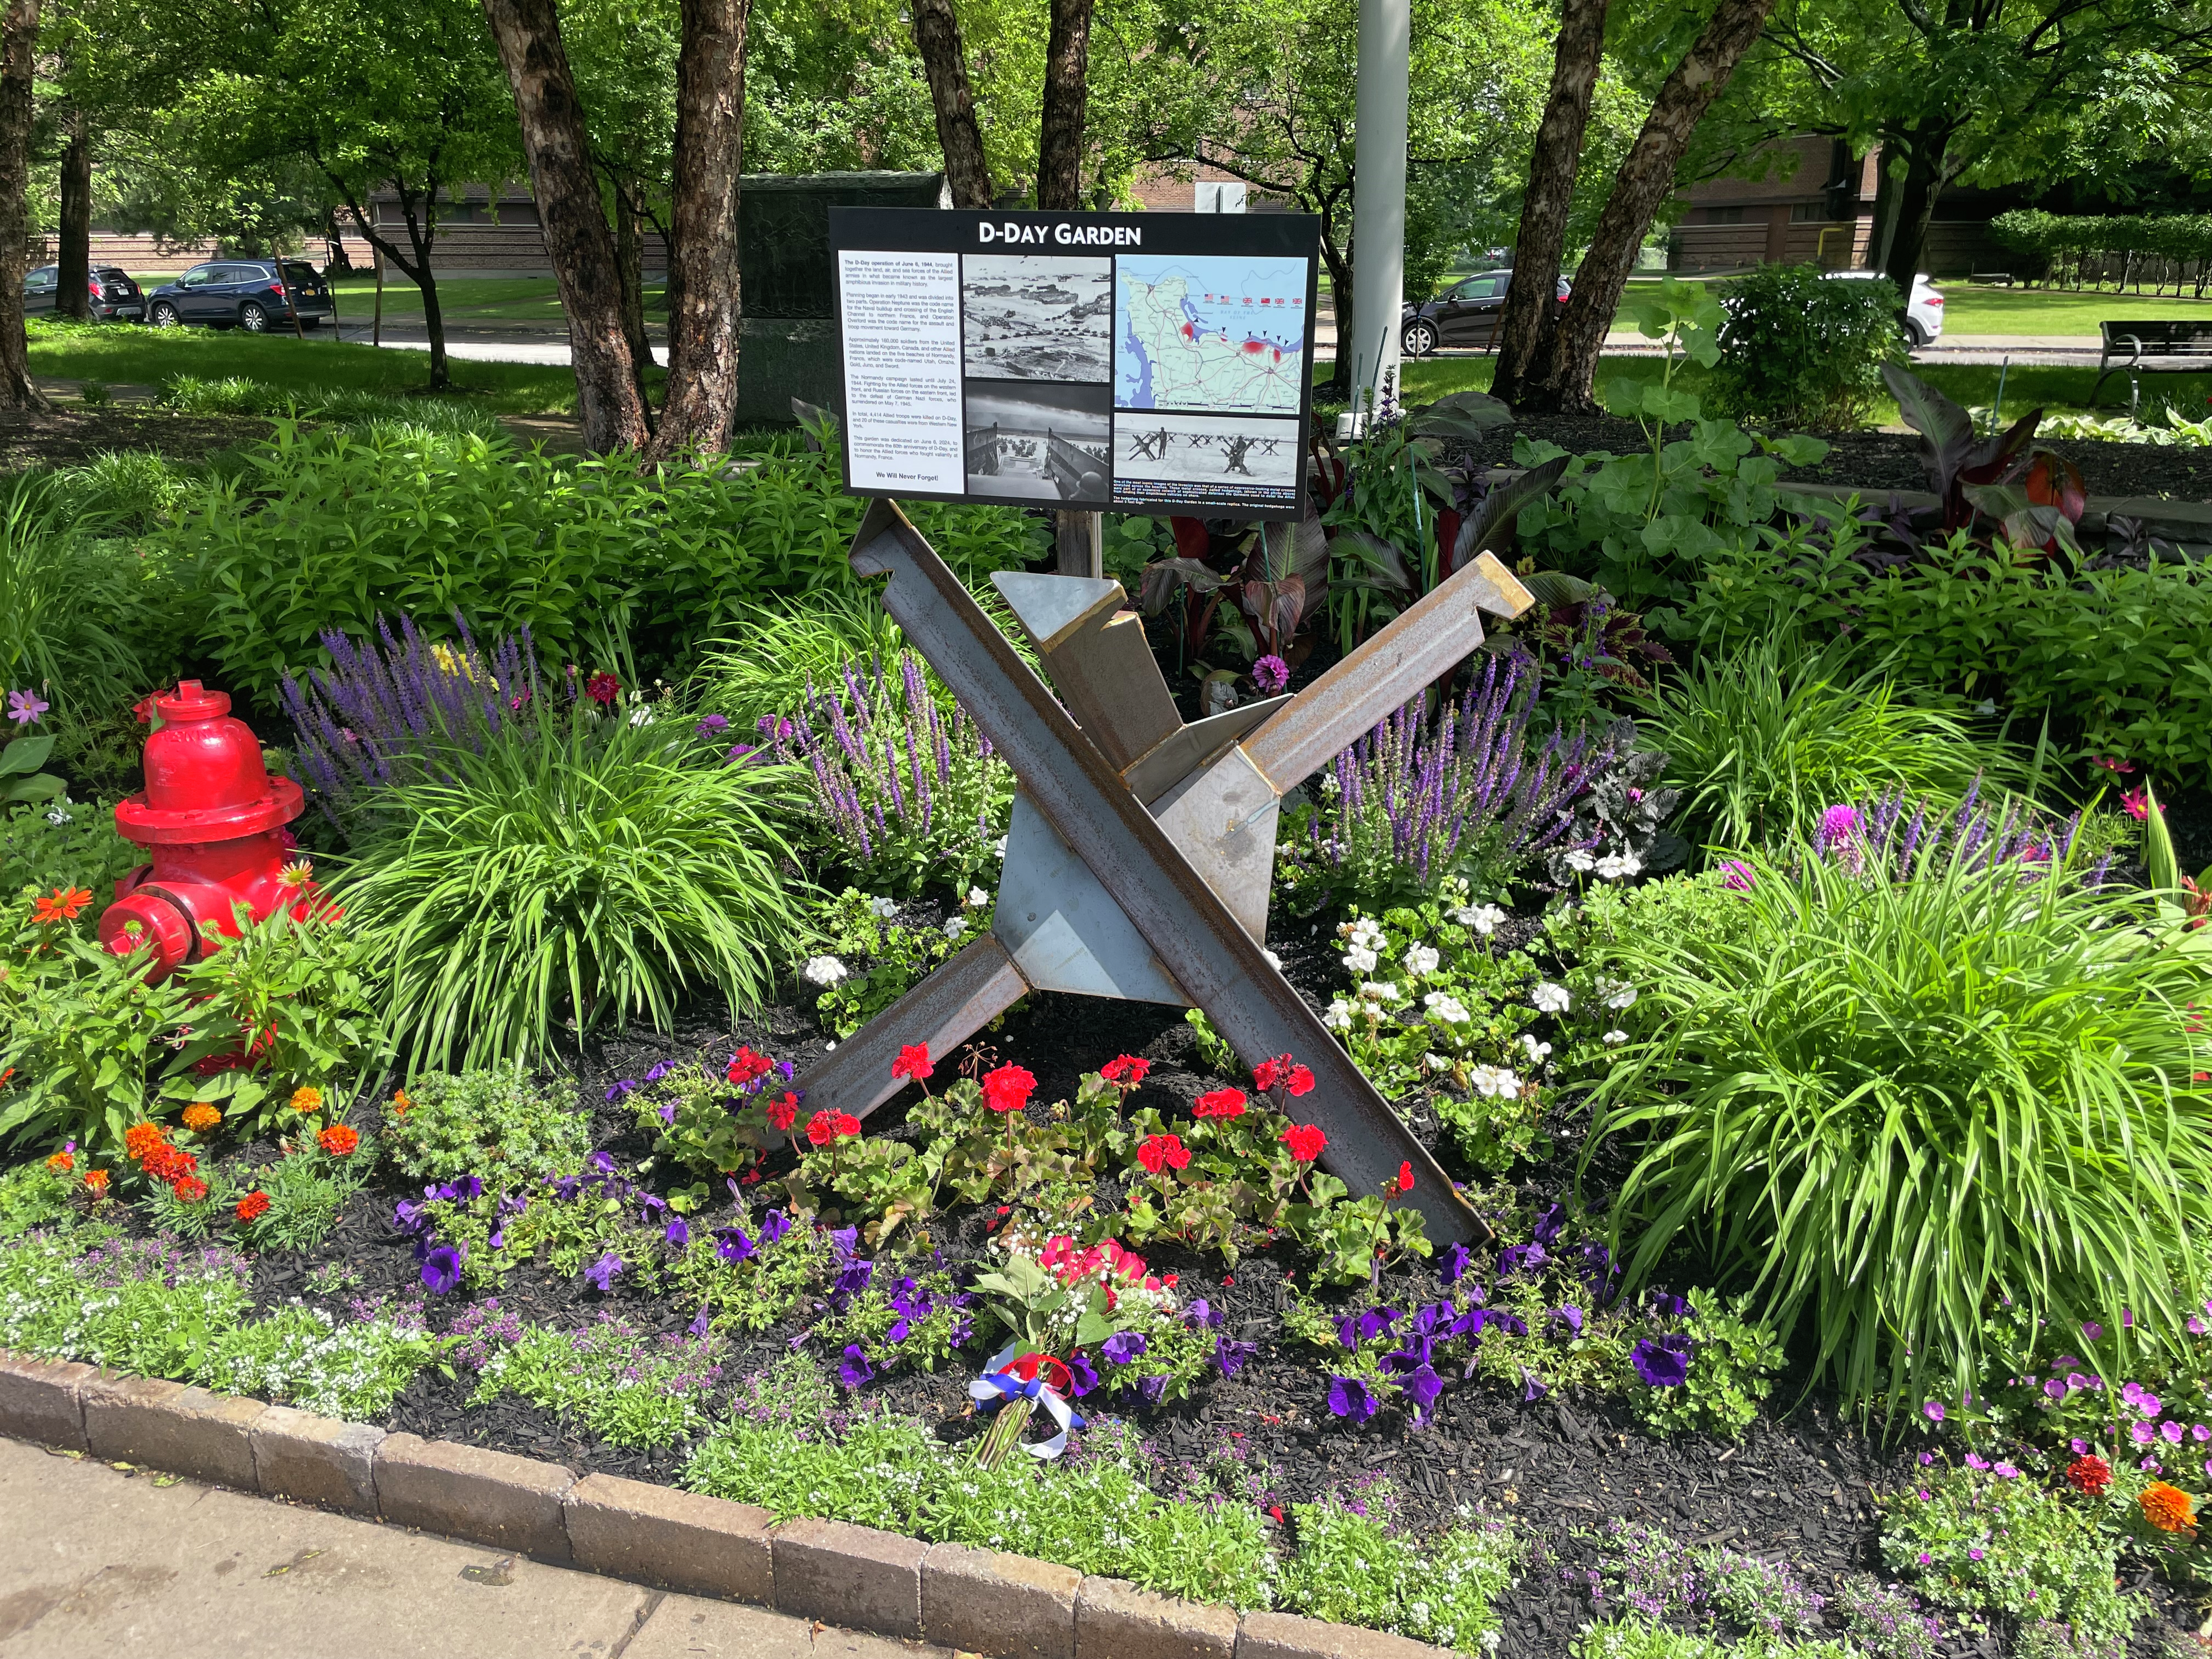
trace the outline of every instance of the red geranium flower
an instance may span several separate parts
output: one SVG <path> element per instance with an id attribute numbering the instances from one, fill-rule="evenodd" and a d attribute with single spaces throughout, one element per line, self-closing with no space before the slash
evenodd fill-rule
<path id="1" fill-rule="evenodd" d="M 1004 1114 L 1023 1109 L 1035 1088 L 1036 1080 L 1030 1071 L 1008 1063 L 986 1074 L 981 1081 L 986 1106 L 994 1112 Z"/>
<path id="2" fill-rule="evenodd" d="M 1312 1091 L 1316 1085 L 1316 1079 L 1310 1069 L 1303 1064 L 1295 1064 L 1290 1069 L 1285 1080 L 1286 1091 L 1292 1097 L 1301 1097 Z"/>
<path id="3" fill-rule="evenodd" d="M 1279 1137 L 1295 1159 L 1303 1163 L 1310 1163 L 1316 1159 L 1327 1146 L 1327 1138 L 1324 1132 L 1316 1125 L 1294 1126 L 1285 1128 Z"/>
<path id="4" fill-rule="evenodd" d="M 359 1146 L 360 1136 L 357 1131 L 348 1126 L 341 1124 L 329 1127 L 322 1130 L 318 1138 L 319 1144 L 325 1152 L 337 1157 L 349 1156 Z"/>
<path id="5" fill-rule="evenodd" d="M 859 1134 L 860 1126 L 858 1119 L 850 1114 L 825 1110 L 816 1111 L 810 1120 L 807 1129 L 807 1138 L 816 1147 L 825 1146 L 838 1139 Z"/>
<path id="6" fill-rule="evenodd" d="M 1401 1161 L 1401 1168 L 1396 1176 L 1386 1189 L 1389 1196 L 1397 1196 L 1411 1191 L 1414 1186 L 1414 1178 L 1409 1161 Z"/>
<path id="7" fill-rule="evenodd" d="M 172 1183 L 172 1190 L 174 1197 L 185 1203 L 197 1203 L 205 1199 L 210 1190 L 206 1182 L 194 1176 L 187 1176 Z"/>
<path id="8" fill-rule="evenodd" d="M 2078 1457 L 2066 1470 L 2066 1480 L 2078 1491 L 2090 1497 L 2100 1496 L 2112 1483 L 2112 1470 L 2106 1462 L 2098 1455 L 2091 1454 Z"/>
<path id="9" fill-rule="evenodd" d="M 1190 1154 L 1177 1135 L 1171 1133 L 1157 1133 L 1149 1137 L 1139 1148 L 1139 1160 L 1145 1169 L 1155 1176 L 1160 1175 L 1164 1168 L 1183 1169 L 1190 1163 Z"/>
<path id="10" fill-rule="evenodd" d="M 619 695 L 621 688 L 618 679 L 611 673 L 602 672 L 594 674 L 588 678 L 585 686 L 586 694 L 593 701 L 603 707 L 611 706 Z"/>
<path id="11" fill-rule="evenodd" d="M 1133 1088 L 1141 1084 L 1149 1073 L 1151 1062 L 1144 1059 L 1123 1054 L 1101 1068 L 1101 1077 L 1110 1084 Z"/>
<path id="12" fill-rule="evenodd" d="M 726 1081 L 742 1087 L 767 1074 L 772 1068 L 772 1061 L 766 1056 L 757 1053 L 746 1046 L 741 1046 L 729 1062 L 726 1073 Z"/>
<path id="13" fill-rule="evenodd" d="M 926 1080 L 934 1074 L 927 1044 L 902 1045 L 891 1069 L 891 1074 L 895 1079 Z"/>
<path id="14" fill-rule="evenodd" d="M 766 1115 L 769 1124 L 780 1133 L 789 1133 L 795 1121 L 799 1102 L 796 1093 L 787 1091 L 780 1098 L 766 1106 Z"/>
<path id="15" fill-rule="evenodd" d="M 256 1189 L 240 1200 L 235 1206 L 236 1219 L 242 1224 L 251 1223 L 270 1209 L 270 1200 L 265 1193 Z"/>
<path id="16" fill-rule="evenodd" d="M 1232 1088 L 1224 1088 L 1200 1096 L 1194 1105 L 1194 1115 L 1202 1119 L 1210 1118 L 1232 1119 L 1243 1115 L 1246 1109 L 1247 1097 L 1243 1092 Z"/>

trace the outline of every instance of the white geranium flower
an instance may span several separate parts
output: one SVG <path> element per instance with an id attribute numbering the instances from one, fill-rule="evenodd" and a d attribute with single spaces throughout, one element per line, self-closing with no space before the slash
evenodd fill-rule
<path id="1" fill-rule="evenodd" d="M 963 938 L 969 929 L 969 924 L 964 917 L 956 915 L 946 921 L 943 926 L 943 932 L 948 940 L 957 942 Z"/>
<path id="2" fill-rule="evenodd" d="M 1327 1012 L 1322 1016 L 1322 1022 L 1327 1029 L 1338 1031 L 1349 1030 L 1352 1022 L 1352 1005 L 1346 1000 L 1340 998 L 1333 1000 Z"/>
<path id="3" fill-rule="evenodd" d="M 1494 903 L 1460 908 L 1455 914 L 1455 920 L 1462 926 L 1470 928 L 1481 936 L 1489 936 L 1505 921 L 1505 913 Z"/>
<path id="4" fill-rule="evenodd" d="M 1607 1046 L 1618 1046 L 1627 1042 L 1630 1035 L 1624 1030 L 1615 1029 L 1604 1033 L 1602 1040 Z"/>
<path id="5" fill-rule="evenodd" d="M 1428 1008 L 1430 1019 L 1446 1025 L 1467 1023 L 1470 1018 L 1468 1011 L 1459 1000 L 1447 993 L 1432 991 L 1425 996 L 1424 1002 Z"/>
<path id="6" fill-rule="evenodd" d="M 1607 854 L 1595 861 L 1595 869 L 1601 880 L 1615 881 L 1638 873 L 1642 867 L 1640 859 L 1630 853 L 1616 853 Z"/>
<path id="7" fill-rule="evenodd" d="M 1410 975 L 1416 978 L 1426 976 L 1436 972 L 1441 957 L 1435 947 L 1425 945 L 1415 945 L 1409 949 L 1403 960 L 1403 965 Z"/>
<path id="8" fill-rule="evenodd" d="M 1358 988 L 1357 995 L 1363 999 L 1378 1001 L 1395 1001 L 1399 995 L 1399 987 L 1393 981 L 1366 981 Z"/>
<path id="9" fill-rule="evenodd" d="M 1373 971 L 1378 963 L 1378 957 L 1372 949 L 1355 948 L 1347 951 L 1341 959 L 1343 967 L 1349 972 L 1361 974 Z"/>
<path id="10" fill-rule="evenodd" d="M 1006 857 L 1007 836 L 1000 836 L 992 844 L 994 856 L 1002 860 Z"/>
<path id="11" fill-rule="evenodd" d="M 1262 956 L 1271 967 L 1280 972 L 1283 965 L 1281 959 L 1275 951 L 1263 948 Z"/>
<path id="12" fill-rule="evenodd" d="M 1453 1062 L 1447 1057 L 1431 1052 L 1424 1054 L 1423 1063 L 1429 1071 L 1440 1073 L 1449 1071 Z"/>
<path id="13" fill-rule="evenodd" d="M 63 807 L 57 805 L 44 816 L 49 823 L 57 827 L 65 825 L 73 822 L 73 815 Z"/>
<path id="14" fill-rule="evenodd" d="M 1628 982 L 1600 977 L 1595 982 L 1595 989 L 1607 1009 L 1622 1011 L 1634 1006 L 1638 995 L 1638 988 Z"/>
<path id="15" fill-rule="evenodd" d="M 988 905 L 991 902 L 988 895 L 981 887 L 971 887 L 966 897 L 966 904 L 970 908 L 981 908 Z"/>
<path id="16" fill-rule="evenodd" d="M 1587 872 L 1592 870 L 1595 863 L 1595 856 L 1585 849 L 1576 849 L 1566 854 L 1566 861 L 1570 868 L 1578 872 Z"/>
<path id="17" fill-rule="evenodd" d="M 1520 1040 L 1533 1065 L 1540 1065 L 1553 1051 L 1553 1045 L 1538 1041 L 1533 1035 L 1522 1033 Z"/>
<path id="18" fill-rule="evenodd" d="M 881 919 L 888 919 L 895 915 L 898 908 L 896 901 L 886 896 L 873 896 L 867 899 L 867 908 L 873 916 Z"/>
<path id="19" fill-rule="evenodd" d="M 1477 1066 L 1469 1074 L 1474 1089 L 1486 1097 L 1510 1099 L 1516 1098 L 1522 1086 L 1521 1081 L 1510 1069 L 1501 1066 Z"/>
<path id="20" fill-rule="evenodd" d="M 1571 996 L 1565 987 L 1549 981 L 1539 982 L 1531 995 L 1531 1003 L 1539 1012 L 1557 1014 L 1567 1012 L 1571 1006 Z"/>
<path id="21" fill-rule="evenodd" d="M 833 956 L 820 956 L 809 960 L 802 970 L 802 976 L 814 985 L 825 988 L 834 986 L 848 976 L 848 970 L 840 959 Z"/>

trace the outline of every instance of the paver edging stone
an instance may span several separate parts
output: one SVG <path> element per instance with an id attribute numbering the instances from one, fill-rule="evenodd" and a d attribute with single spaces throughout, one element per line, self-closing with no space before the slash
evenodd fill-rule
<path id="1" fill-rule="evenodd" d="M 1042 1560 L 954 1544 L 936 1544 L 839 1522 L 802 1517 L 776 1524 L 757 1507 L 599 1474 L 580 1478 L 566 1467 L 448 1441 L 434 1441 L 160 1380 L 123 1376 L 78 1364 L 38 1361 L 0 1351 L 0 1435 L 121 1460 L 514 1551 L 550 1563 L 767 1607 L 835 1625 L 1008 1659 L 1456 1659 L 1447 1650 L 1359 1627 L 1179 1600 Z"/>

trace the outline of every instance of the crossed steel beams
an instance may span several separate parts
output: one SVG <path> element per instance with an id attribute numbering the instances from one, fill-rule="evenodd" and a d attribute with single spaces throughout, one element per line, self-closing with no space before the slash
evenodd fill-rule
<path id="1" fill-rule="evenodd" d="M 861 524 L 850 559 L 856 574 L 891 577 L 883 604 L 1012 767 L 1020 785 L 993 928 L 799 1079 L 808 1105 L 866 1115 L 898 1090 L 890 1070 L 902 1044 L 922 1042 L 943 1054 L 1032 989 L 1065 989 L 1199 1007 L 1247 1065 L 1287 1052 L 1312 1066 L 1318 1085 L 1300 1106 L 1328 1135 L 1325 1163 L 1358 1193 L 1376 1192 L 1409 1163 L 1416 1176 L 1412 1199 L 1437 1242 L 1468 1242 L 1487 1232 L 1437 1164 L 1261 950 L 1279 797 L 1480 643 L 1480 609 L 1510 618 L 1533 602 L 1516 580 L 1485 552 L 1303 691 L 1184 726 L 1115 581 L 1006 573 L 994 579 L 1037 646 L 1068 707 L 1054 698 L 894 504 L 878 500 Z"/>

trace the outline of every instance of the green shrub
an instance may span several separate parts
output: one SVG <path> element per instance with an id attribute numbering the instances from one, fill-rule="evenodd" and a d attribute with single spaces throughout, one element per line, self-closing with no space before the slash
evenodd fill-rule
<path id="1" fill-rule="evenodd" d="M 763 717 L 791 714 L 803 705 L 811 687 L 833 687 L 851 662 L 898 656 L 904 637 L 872 592 L 827 589 L 802 595 L 746 604 L 734 616 L 731 636 L 711 642 L 693 684 L 700 708 L 727 717 L 737 741 L 751 743 Z"/>
<path id="2" fill-rule="evenodd" d="M 0 810 L 0 902 L 9 906 L 11 913 L 27 889 L 48 894 L 56 887 L 87 889 L 92 892 L 95 907 L 103 907 L 112 896 L 112 882 L 148 860 L 145 850 L 124 839 L 116 830 L 112 811 L 103 807 L 55 802 Z M 64 815 L 58 823 L 50 815 L 58 810 Z"/>
<path id="3" fill-rule="evenodd" d="M 125 1129 L 149 1112 L 158 1079 L 174 1055 L 167 1039 L 190 1011 L 189 994 L 177 975 L 155 987 L 145 984 L 143 963 L 119 957 L 75 931 L 34 928 L 25 928 L 6 972 L 0 972 L 0 1073 L 14 1068 L 17 1075 L 0 1102 L 0 1146 L 56 1146 L 70 1139 L 88 1152 L 118 1152 Z"/>
<path id="4" fill-rule="evenodd" d="M 145 669 L 129 637 L 131 629 L 126 617 L 137 598 L 126 556 L 64 522 L 57 493 L 45 475 L 23 473 L 0 484 L 0 690 L 39 689 L 60 716 L 137 700 Z"/>
<path id="5" fill-rule="evenodd" d="M 1705 654 L 1688 671 L 1672 676 L 1656 690 L 1639 732 L 1643 742 L 1668 757 L 1667 781 L 1682 789 L 1680 830 L 1695 843 L 1735 848 L 1782 842 L 1809 835 L 1826 807 L 1895 790 L 1957 800 L 1981 777 L 1998 786 L 2020 782 L 2025 771 L 2005 745 L 1979 738 L 1957 712 L 1901 701 L 1892 681 L 1875 672 L 1844 671 L 1787 635 L 1778 632 L 1746 648 Z"/>
<path id="6" fill-rule="evenodd" d="M 431 1072 L 413 1077 L 402 1096 L 386 1109 L 384 1137 L 390 1161 L 405 1175 L 418 1181 L 446 1182 L 474 1173 L 496 1187 L 574 1171 L 589 1149 L 589 1116 L 537 1086 L 519 1063 L 454 1074 Z"/>
<path id="7" fill-rule="evenodd" d="M 1692 1289 L 1680 1324 L 1692 1343 L 1686 1381 L 1674 1386 L 1644 1386 L 1640 1380 L 1624 1385 L 1632 1409 L 1647 1426 L 1659 1434 L 1696 1431 L 1717 1437 L 1739 1437 L 1754 1419 L 1782 1364 L 1782 1352 L 1771 1328 L 1745 1316 L 1747 1297 L 1729 1301 L 1704 1288 Z"/>
<path id="8" fill-rule="evenodd" d="M 528 629 L 548 662 L 580 661 L 600 636 L 629 637 L 648 673 L 686 667 L 702 641 L 729 637 L 748 606 L 766 596 L 854 585 L 845 558 L 866 503 L 843 494 L 838 455 L 776 452 L 743 469 L 715 460 L 655 469 L 629 453 L 588 459 L 520 451 L 507 438 L 386 425 L 309 429 L 284 421 L 270 440 L 242 451 L 242 473 L 210 481 L 156 538 L 199 571 L 209 610 L 201 639 L 231 686 L 270 699 L 283 675 L 323 664 L 322 630 L 368 635 L 380 616 L 411 615 L 439 627 L 457 611 L 490 638 Z M 1036 520 L 1009 509 L 918 504 L 914 519 L 954 569 L 969 576 L 1030 562 L 1047 550 L 1047 534 Z"/>
<path id="9" fill-rule="evenodd" d="M 1863 426 L 1883 390 L 1880 367 L 1905 358 L 1899 319 L 1904 305 L 1894 285 L 1886 278 L 1844 281 L 1826 276 L 1816 266 L 1768 264 L 1729 282 L 1720 301 L 1726 315 L 1717 331 L 1719 356 L 1711 371 L 1711 385 L 1719 409 L 1741 416 L 1844 429 Z"/>
<path id="10" fill-rule="evenodd" d="M 1819 1365 L 1860 1402 L 1980 1386 L 1986 1305 L 2009 1297 L 2035 1319 L 2101 1321 L 2118 1331 L 2123 1305 L 2134 1310 L 2131 1341 L 2166 1348 L 2201 1291 L 2186 1243 L 2207 1218 L 2212 1091 L 2193 1079 L 2212 1068 L 2212 1051 L 2188 1009 L 2205 1000 L 2203 937 L 2157 925 L 2145 901 L 2093 889 L 2045 862 L 1976 861 L 1948 843 L 1923 850 L 1899 877 L 1890 848 L 1851 840 L 1829 855 L 1745 860 L 1747 927 L 1734 939 L 1623 929 L 1594 964 L 1636 987 L 1644 1039 L 1626 1044 L 1594 1097 L 1599 1119 L 1583 1157 L 1615 1145 L 1634 1158 L 1613 1216 L 1632 1287 L 1674 1248 L 1694 1245 L 1721 1274 L 1746 1273 L 1760 1314 L 1786 1334 L 1809 1318 Z"/>
<path id="11" fill-rule="evenodd" d="M 415 1064 L 474 1064 L 545 1054 L 557 1036 L 621 1026 L 641 1014 L 665 1030 L 683 995 L 712 988 L 740 1011 L 757 1006 L 794 941 L 782 866 L 793 856 L 784 827 L 798 808 L 801 783 L 791 769 L 701 763 L 689 730 L 595 715 L 585 704 L 510 725 L 477 753 L 453 747 L 432 775 L 389 788 L 334 894 L 368 938 L 386 995 L 387 1024 Z"/>

